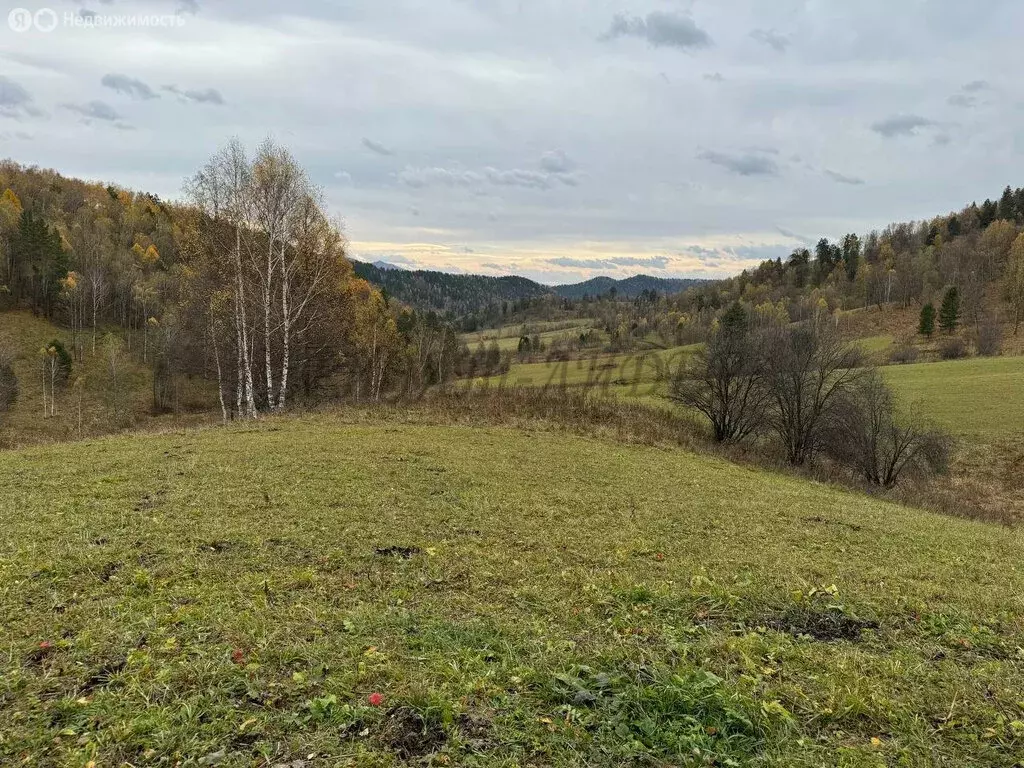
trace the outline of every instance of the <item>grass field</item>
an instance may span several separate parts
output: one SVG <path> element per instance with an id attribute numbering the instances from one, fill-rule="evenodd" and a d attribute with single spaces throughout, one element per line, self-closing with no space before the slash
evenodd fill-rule
<path id="1" fill-rule="evenodd" d="M 481 344 L 488 346 L 492 341 L 496 341 L 500 350 L 504 352 L 517 350 L 525 327 L 530 337 L 537 335 L 544 344 L 548 345 L 557 340 L 568 337 L 578 337 L 580 333 L 591 327 L 595 321 L 591 319 L 576 319 L 576 320 L 541 322 L 508 325 L 495 329 L 461 334 L 460 339 L 469 346 L 471 350 L 476 350 Z M 598 336 L 607 337 L 602 330 Z"/>
<path id="2" fill-rule="evenodd" d="M 596 388 L 629 391 L 638 396 L 648 396 L 659 391 L 667 376 L 671 375 L 699 345 L 692 345 L 662 350 L 643 350 L 629 353 L 587 356 L 581 359 L 560 362 L 514 363 L 507 375 L 477 380 L 473 385 L 504 386 L 591 386 Z"/>
<path id="3" fill-rule="evenodd" d="M 923 411 L 941 425 L 960 435 L 997 439 L 1024 434 L 1024 357 L 994 357 L 882 367 L 882 372 L 905 404 Z M 564 362 L 514 363 L 507 375 L 475 380 L 472 386 L 589 386 L 625 397 L 637 398 L 648 403 L 664 403 L 668 379 L 699 345 L 615 355 L 600 355 Z M 859 342 L 867 354 L 880 355 L 894 343 L 891 336 L 868 337 Z"/>
<path id="4" fill-rule="evenodd" d="M 904 402 L 916 408 L 955 433 L 990 438 L 1003 438 L 1024 433 L 1024 357 L 996 357 L 885 367 L 883 373 Z"/>
<path id="5" fill-rule="evenodd" d="M 355 765 L 1013 766 L 1024 752 L 1024 541 L 1020 532 L 928 514 L 675 450 L 638 447 L 548 432 L 390 423 L 353 423 L 322 417 L 159 436 L 113 438 L 0 454 L 0 639 L 0 765 L 203 765 Z"/>

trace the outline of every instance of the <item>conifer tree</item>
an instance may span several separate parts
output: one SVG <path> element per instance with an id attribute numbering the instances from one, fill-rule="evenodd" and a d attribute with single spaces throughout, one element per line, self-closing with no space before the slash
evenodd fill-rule
<path id="1" fill-rule="evenodd" d="M 952 286 L 947 291 L 944 297 L 939 313 L 939 324 L 941 329 L 947 333 L 952 334 L 958 327 L 960 315 L 960 299 L 959 292 L 956 286 Z"/>
<path id="2" fill-rule="evenodd" d="M 935 311 L 934 307 L 930 302 L 923 306 L 920 314 L 919 333 L 924 336 L 929 337 L 933 335 L 935 328 Z"/>

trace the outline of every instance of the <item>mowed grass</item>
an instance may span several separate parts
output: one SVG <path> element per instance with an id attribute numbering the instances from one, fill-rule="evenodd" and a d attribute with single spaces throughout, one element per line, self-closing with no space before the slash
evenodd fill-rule
<path id="1" fill-rule="evenodd" d="M 346 423 L 336 416 L 156 436 L 122 437 L 0 454 L 0 765 L 354 765 L 1013 766 L 1024 752 L 1024 543 L 1020 532 L 925 513 L 687 453 L 535 431 L 390 423 Z"/>
<path id="2" fill-rule="evenodd" d="M 1024 357 L 996 357 L 885 367 L 882 371 L 903 402 L 957 434 L 990 438 L 1004 438 L 1023 435 L 1024 431 Z"/>

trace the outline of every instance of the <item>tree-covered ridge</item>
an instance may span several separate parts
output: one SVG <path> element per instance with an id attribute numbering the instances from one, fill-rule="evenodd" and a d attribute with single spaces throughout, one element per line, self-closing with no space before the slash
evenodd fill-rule
<path id="1" fill-rule="evenodd" d="M 1007 187 L 998 199 L 969 204 L 962 210 L 923 221 L 892 224 L 862 237 L 851 233 L 834 242 L 822 237 L 813 249 L 797 248 L 788 259 L 769 260 L 737 276 L 688 291 L 678 306 L 694 323 L 705 326 L 736 300 L 764 315 L 802 321 L 817 317 L 822 311 L 852 310 L 887 305 L 933 307 L 925 312 L 931 319 L 921 325 L 922 332 L 929 332 L 938 318 L 936 308 L 955 297 L 956 311 L 949 310 L 944 330 L 948 332 L 964 326 L 976 336 L 986 334 L 986 328 L 1010 323 L 1016 326 L 1024 314 L 1024 189 Z"/>
<path id="2" fill-rule="evenodd" d="M 576 300 L 606 296 L 628 300 L 652 293 L 672 295 L 707 281 L 702 280 L 662 278 L 639 274 L 622 280 L 601 276 L 580 283 L 548 286 L 520 276 L 491 276 L 455 274 L 426 270 L 407 270 L 354 261 L 355 272 L 358 276 L 379 287 L 402 302 L 422 310 L 441 312 L 451 316 L 486 314 L 489 309 L 504 303 L 514 303 L 542 297 L 557 297 Z"/>
<path id="3" fill-rule="evenodd" d="M 572 299 L 581 299 L 588 296 L 593 297 L 612 294 L 620 298 L 631 300 L 647 294 L 674 295 L 687 289 L 709 282 L 701 279 L 663 278 L 641 274 L 619 280 L 602 276 L 579 283 L 554 286 L 554 291 L 559 296 Z"/>
<path id="4" fill-rule="evenodd" d="M 373 264 L 353 261 L 356 274 L 404 303 L 423 310 L 440 312 L 455 316 L 474 313 L 500 302 L 513 302 L 542 296 L 552 293 L 550 289 L 526 278 L 515 276 L 494 277 L 479 275 L 465 275 L 426 270 L 383 269 Z"/>

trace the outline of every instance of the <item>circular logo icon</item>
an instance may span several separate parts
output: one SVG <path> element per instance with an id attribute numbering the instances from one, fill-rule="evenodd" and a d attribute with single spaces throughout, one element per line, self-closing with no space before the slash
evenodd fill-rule
<path id="1" fill-rule="evenodd" d="M 33 16 L 30 10 L 22 8 L 15 8 L 8 14 L 8 23 L 10 28 L 17 33 L 23 33 L 31 29 L 33 22 Z"/>
<path id="2" fill-rule="evenodd" d="M 42 32 L 51 32 L 58 26 L 58 17 L 54 10 L 47 8 L 43 8 L 36 12 L 34 19 L 35 26 Z"/>

